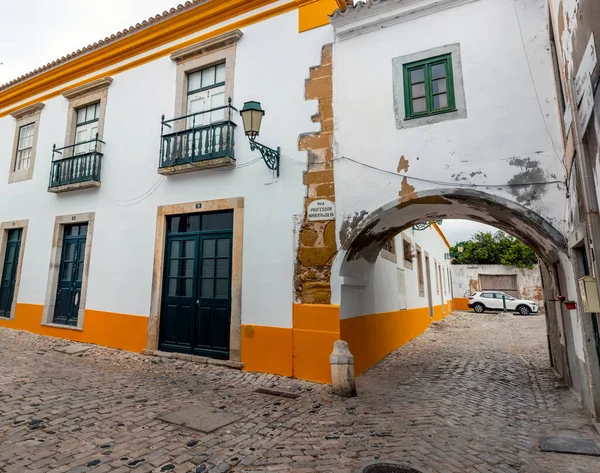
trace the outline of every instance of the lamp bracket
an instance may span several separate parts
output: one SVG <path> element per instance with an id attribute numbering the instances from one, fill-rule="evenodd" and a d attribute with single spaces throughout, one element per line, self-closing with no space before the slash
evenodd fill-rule
<path id="1" fill-rule="evenodd" d="M 413 230 L 418 231 L 422 231 L 428 228 L 434 223 L 438 225 L 440 225 L 442 221 L 443 220 L 434 220 L 426 222 L 417 224 L 412 227 Z"/>
<path id="2" fill-rule="evenodd" d="M 251 151 L 258 150 L 261 154 L 263 159 L 270 170 L 273 171 L 276 177 L 279 177 L 280 173 L 279 171 L 280 165 L 280 149 L 279 147 L 275 150 L 266 146 L 261 144 L 254 140 L 250 140 L 250 147 Z"/>

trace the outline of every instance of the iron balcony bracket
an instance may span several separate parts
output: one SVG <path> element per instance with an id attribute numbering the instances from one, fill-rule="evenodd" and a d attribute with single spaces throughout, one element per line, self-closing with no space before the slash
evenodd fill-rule
<path id="1" fill-rule="evenodd" d="M 257 150 L 261 153 L 262 157 L 266 164 L 269 169 L 274 173 L 277 178 L 280 174 L 279 170 L 280 166 L 280 149 L 279 147 L 275 150 L 259 143 L 254 140 L 250 140 L 250 147 L 251 151 Z"/>

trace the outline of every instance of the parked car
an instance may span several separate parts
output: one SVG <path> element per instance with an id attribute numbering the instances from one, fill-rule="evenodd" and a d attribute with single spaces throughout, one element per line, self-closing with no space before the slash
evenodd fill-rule
<path id="1" fill-rule="evenodd" d="M 534 301 L 517 299 L 505 293 L 496 291 L 484 291 L 482 292 L 477 292 L 468 297 L 468 307 L 473 309 L 476 313 L 482 313 L 486 310 L 503 310 L 503 297 L 505 298 L 507 311 L 517 312 L 523 315 L 527 315 L 538 312 L 538 305 Z"/>

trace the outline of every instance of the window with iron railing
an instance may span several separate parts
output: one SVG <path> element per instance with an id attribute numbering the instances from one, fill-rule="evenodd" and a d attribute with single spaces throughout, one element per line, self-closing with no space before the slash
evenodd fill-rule
<path id="1" fill-rule="evenodd" d="M 159 168 L 189 164 L 220 158 L 227 158 L 234 159 L 234 132 L 236 125 L 232 120 L 232 113 L 237 111 L 231 104 L 231 98 L 225 104 L 225 82 L 226 70 L 225 63 L 221 63 L 187 74 L 187 115 L 166 120 L 163 114 L 161 132 L 161 146 Z"/>
<path id="2" fill-rule="evenodd" d="M 99 122 L 100 102 L 74 109 L 76 114 L 74 140 L 73 144 L 60 148 L 53 147 L 53 153 L 49 186 L 50 190 L 59 187 L 87 182 L 100 182 L 101 160 L 102 156 L 101 146 L 104 142 L 99 139 Z"/>
<path id="3" fill-rule="evenodd" d="M 87 182 L 94 183 L 100 183 L 102 154 L 101 147 L 104 143 L 99 137 L 97 132 L 94 138 L 86 141 L 79 141 L 75 144 L 61 148 L 53 147 L 53 152 L 50 175 L 49 190 L 59 187 Z"/>

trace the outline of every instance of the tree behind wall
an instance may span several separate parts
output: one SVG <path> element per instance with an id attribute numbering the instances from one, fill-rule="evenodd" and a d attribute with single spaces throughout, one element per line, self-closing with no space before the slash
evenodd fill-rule
<path id="1" fill-rule="evenodd" d="M 516 266 L 520 268 L 527 268 L 531 269 L 537 262 L 537 257 L 533 250 L 515 238 L 501 231 L 495 233 L 489 232 L 478 232 L 468 241 L 461 242 L 450 248 L 450 253 L 453 257 L 452 264 L 499 264 L 509 266 Z M 458 249 L 459 245 L 463 247 L 463 252 L 459 254 Z"/>

